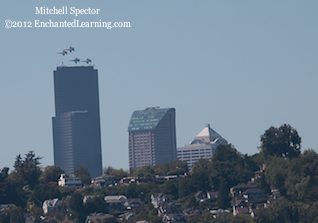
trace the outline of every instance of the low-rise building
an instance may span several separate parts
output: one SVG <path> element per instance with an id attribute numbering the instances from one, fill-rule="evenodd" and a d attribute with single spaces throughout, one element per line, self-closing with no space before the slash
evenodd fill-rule
<path id="1" fill-rule="evenodd" d="M 247 184 L 243 184 L 241 185 L 237 185 L 231 188 L 230 187 L 230 192 L 232 196 L 232 197 L 240 195 L 247 190 L 253 188 L 258 188 L 254 185 Z"/>
<path id="2" fill-rule="evenodd" d="M 9 209 L 11 207 L 15 207 L 16 209 L 16 205 L 12 204 L 0 204 L 0 213 L 5 210 Z"/>
<path id="3" fill-rule="evenodd" d="M 140 207 L 142 206 L 142 203 L 140 198 L 135 198 L 131 199 L 127 199 L 125 203 L 124 204 L 125 208 L 126 206 L 128 210 L 129 209 Z"/>
<path id="4" fill-rule="evenodd" d="M 58 185 L 61 186 L 75 188 L 81 188 L 82 186 L 82 182 L 80 177 L 77 177 L 73 174 L 68 175 L 66 174 L 61 174 L 60 178 L 58 182 Z"/>
<path id="5" fill-rule="evenodd" d="M 105 196 L 104 198 L 106 205 L 107 208 L 111 211 L 117 211 L 122 209 L 124 205 L 124 204 L 127 200 L 127 197 L 123 195 L 116 195 L 114 196 Z"/>
<path id="6" fill-rule="evenodd" d="M 249 189 L 244 192 L 243 191 L 243 196 L 247 203 L 248 202 L 252 200 L 259 199 L 264 197 L 264 191 L 261 190 L 257 188 L 253 188 Z"/>
<path id="7" fill-rule="evenodd" d="M 197 201 L 203 202 L 207 200 L 217 199 L 218 197 L 218 192 L 207 191 L 203 192 L 205 191 L 201 191 L 197 192 L 194 196 Z"/>
<path id="8" fill-rule="evenodd" d="M 133 221 L 135 216 L 137 215 L 134 213 L 127 212 L 127 213 L 122 214 L 117 217 L 121 220 L 125 220 L 124 219 L 128 221 Z"/>
<path id="9" fill-rule="evenodd" d="M 44 213 L 44 214 L 48 214 L 52 212 L 57 210 L 58 206 L 59 206 L 61 205 L 61 201 L 56 198 L 54 199 L 46 200 L 43 202 L 42 209 Z"/>
<path id="10" fill-rule="evenodd" d="M 185 223 L 186 221 L 184 215 L 180 213 L 176 214 L 168 214 L 164 215 L 164 216 L 162 220 L 165 223 Z"/>
<path id="11" fill-rule="evenodd" d="M 220 216 L 220 215 L 229 214 L 231 213 L 229 210 L 219 209 L 215 210 L 211 210 L 210 212 L 213 216 L 213 218 L 216 218 Z"/>
<path id="12" fill-rule="evenodd" d="M 158 193 L 160 194 L 155 194 L 151 195 L 151 203 L 153 204 L 154 208 L 158 208 L 160 203 L 169 203 L 173 201 L 166 195 L 162 193 Z"/>
<path id="13" fill-rule="evenodd" d="M 86 218 L 85 223 L 103 222 L 106 222 L 113 218 L 114 218 L 114 216 L 109 214 L 97 213 L 93 213 L 89 215 Z"/>
<path id="14" fill-rule="evenodd" d="M 83 202 L 84 204 L 88 201 L 93 199 L 95 196 L 96 195 L 87 195 L 83 197 Z"/>
<path id="15" fill-rule="evenodd" d="M 110 185 L 113 185 L 115 182 L 115 176 L 105 174 L 103 175 L 98 177 L 92 178 L 91 182 L 94 186 L 99 187 L 106 187 Z"/>

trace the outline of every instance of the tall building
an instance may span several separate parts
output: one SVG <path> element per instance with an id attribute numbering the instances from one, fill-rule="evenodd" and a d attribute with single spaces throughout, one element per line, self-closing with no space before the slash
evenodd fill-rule
<path id="1" fill-rule="evenodd" d="M 191 172 L 192 168 L 192 167 L 195 162 L 202 158 L 205 159 L 211 159 L 212 156 L 216 149 L 218 145 L 223 144 L 227 144 L 227 141 L 220 135 L 211 128 L 209 124 L 206 124 L 206 126 L 194 139 L 194 140 L 184 147 L 177 148 L 177 157 L 179 160 L 183 160 L 187 161 L 188 167 Z"/>
<path id="2" fill-rule="evenodd" d="M 175 116 L 175 108 L 165 108 L 161 109 L 158 107 L 150 107 L 143 110 L 133 112 L 128 128 L 129 136 L 129 167 L 135 169 L 139 168 L 147 164 L 149 164 L 153 166 L 160 163 L 168 162 L 172 160 L 176 160 L 176 139 Z"/>
<path id="3" fill-rule="evenodd" d="M 58 166 L 64 170 L 66 174 L 70 174 L 81 165 L 87 167 L 91 177 L 96 177 L 102 175 L 101 139 L 100 132 L 99 94 L 98 91 L 98 72 L 91 66 L 85 66 L 65 67 L 58 67 L 54 74 L 55 108 L 55 116 L 52 121 L 53 125 L 54 165 Z"/>

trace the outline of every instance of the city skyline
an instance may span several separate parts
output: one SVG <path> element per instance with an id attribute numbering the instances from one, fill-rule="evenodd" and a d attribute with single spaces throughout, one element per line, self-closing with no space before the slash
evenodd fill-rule
<path id="1" fill-rule="evenodd" d="M 163 108 L 176 107 L 176 133 L 177 147 L 184 147 L 208 123 L 241 153 L 251 155 L 259 152 L 260 136 L 271 126 L 278 127 L 285 123 L 296 129 L 302 138 L 302 151 L 311 148 L 317 151 L 318 104 L 316 103 L 318 77 L 317 58 L 318 45 L 317 40 L 318 2 L 313 0 L 302 2 L 292 0 L 272 1 L 186 1 L 182 0 L 168 1 L 93 1 L 58 0 L 44 4 L 42 0 L 29 1 L 3 1 L 0 15 L 2 23 L 7 20 L 25 22 L 39 20 L 43 22 L 59 22 L 79 20 L 81 22 L 130 22 L 131 28 L 55 28 L 19 27 L 7 29 L 2 25 L 0 46 L 2 53 L 0 59 L 3 64 L 0 79 L 0 99 L 1 103 L 0 128 L 0 148 L 6 152 L 5 156 L 0 156 L 1 167 L 8 166 L 12 171 L 15 158 L 18 154 L 24 155 L 32 150 L 41 158 L 42 166 L 54 165 L 52 130 L 52 118 L 54 115 L 54 90 L 52 72 L 63 60 L 65 66 L 72 66 L 74 57 L 82 59 L 91 58 L 99 74 L 102 158 L 104 168 L 108 166 L 129 170 L 128 137 L 127 126 L 133 111 L 152 106 L 159 106 Z M 100 9 L 98 15 L 46 15 L 36 14 L 36 7 L 44 7 L 51 8 L 74 7 L 78 9 Z M 75 51 L 65 56 L 56 53 L 70 46 L 75 47 Z"/>

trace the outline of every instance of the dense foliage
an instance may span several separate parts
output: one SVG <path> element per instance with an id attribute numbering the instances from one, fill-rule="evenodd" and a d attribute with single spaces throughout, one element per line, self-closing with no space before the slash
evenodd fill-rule
<path id="1" fill-rule="evenodd" d="M 298 134 L 297 130 L 291 127 L 290 125 L 285 124 L 279 127 L 280 128 L 271 127 L 267 130 L 265 132 L 261 137 L 261 143 L 262 141 L 261 150 L 266 157 L 268 155 L 282 157 L 291 159 L 296 157 L 300 154 L 301 150 L 301 138 Z"/>
<path id="2" fill-rule="evenodd" d="M 0 202 L 14 205 L 0 213 L 0 222 L 24 222 L 23 213 L 28 213 L 35 218 L 35 222 L 42 222 L 39 216 L 45 216 L 42 210 L 43 200 L 58 198 L 63 202 L 58 211 L 52 212 L 50 222 L 82 222 L 89 213 L 98 212 L 117 216 L 128 211 L 110 212 L 107 208 L 103 199 L 107 195 L 124 195 L 128 198 L 140 198 L 143 204 L 141 208 L 134 209 L 135 221 L 140 220 L 156 223 L 162 222 L 162 218 L 157 216 L 157 211 L 150 202 L 151 194 L 162 193 L 168 195 L 176 203 L 180 203 L 182 211 L 188 208 L 200 210 L 204 213 L 200 216 L 186 217 L 187 223 L 204 222 L 222 223 L 227 222 L 255 222 L 259 223 L 268 222 L 318 222 L 318 153 L 311 149 L 300 152 L 301 140 L 296 130 L 285 124 L 279 128 L 271 127 L 261 136 L 261 152 L 252 156 L 242 154 L 232 145 L 219 145 L 211 160 L 201 159 L 192 167 L 192 172 L 176 179 L 165 181 L 154 181 L 156 175 L 182 175 L 189 170 L 185 161 L 173 161 L 153 167 L 149 165 L 130 172 L 110 167 L 104 169 L 103 173 L 114 175 L 117 182 L 124 177 L 138 177 L 141 183 L 131 183 L 127 185 L 101 188 L 86 186 L 80 190 L 62 187 L 58 187 L 56 182 L 60 174 L 65 172 L 56 166 L 48 166 L 42 174 L 39 167 L 41 158 L 36 156 L 33 151 L 28 152 L 25 157 L 17 156 L 14 163 L 14 168 L 9 174 L 9 168 L 5 167 L 0 171 Z M 253 201 L 255 205 L 265 203 L 271 196 L 270 188 L 277 188 L 280 192 L 279 199 L 267 208 L 258 209 L 254 218 L 249 215 L 224 215 L 215 219 L 208 210 L 221 208 L 232 211 L 231 206 L 232 199 L 229 195 L 229 190 L 232 186 L 249 183 L 261 166 L 265 171 L 259 173 L 259 177 L 254 179 L 254 183 L 259 188 L 265 191 L 266 198 Z M 218 191 L 218 198 L 210 201 L 199 202 L 195 198 L 195 194 L 200 191 Z M 90 177 L 86 167 L 80 166 L 74 173 L 82 178 L 83 183 L 89 185 Z M 95 195 L 95 197 L 84 204 L 82 199 L 86 195 Z M 114 218 L 109 221 L 119 222 Z"/>

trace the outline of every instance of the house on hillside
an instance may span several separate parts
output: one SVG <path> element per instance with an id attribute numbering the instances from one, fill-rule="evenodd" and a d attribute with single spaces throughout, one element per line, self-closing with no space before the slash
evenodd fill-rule
<path id="1" fill-rule="evenodd" d="M 164 218 L 163 216 L 162 222 L 167 223 L 184 223 L 186 222 L 185 218 L 183 214 L 179 213 L 180 214 L 168 214 L 164 215 Z"/>
<path id="2" fill-rule="evenodd" d="M 77 177 L 73 174 L 68 175 L 66 174 L 61 174 L 60 179 L 59 177 L 58 185 L 60 186 L 74 188 L 82 188 L 82 184 L 81 179 L 80 177 Z"/>
<path id="3" fill-rule="evenodd" d="M 188 209 L 183 210 L 183 214 L 187 217 L 197 216 L 201 216 L 203 213 L 203 212 L 199 210 L 195 210 L 191 208 L 186 208 Z"/>
<path id="4" fill-rule="evenodd" d="M 250 208 L 248 207 L 237 207 L 233 206 L 233 215 L 235 216 L 239 214 L 250 214 Z"/>
<path id="5" fill-rule="evenodd" d="M 112 196 L 105 196 L 104 199 L 107 203 L 108 200 L 118 200 L 123 204 L 127 201 L 127 197 L 124 195 L 116 195 Z"/>
<path id="6" fill-rule="evenodd" d="M 47 200 L 44 201 L 42 207 L 42 211 L 43 209 L 44 214 L 48 214 L 52 212 L 57 210 L 57 208 L 61 205 L 61 201 L 56 198 L 55 199 Z"/>
<path id="7" fill-rule="evenodd" d="M 104 198 L 106 205 L 107 208 L 111 211 L 117 211 L 122 209 L 124 205 L 124 204 L 127 200 L 127 197 L 123 195 L 117 195 L 115 196 L 105 196 Z"/>
<path id="8" fill-rule="evenodd" d="M 196 200 L 201 202 L 212 199 L 217 199 L 218 195 L 218 192 L 207 191 L 203 192 L 205 191 L 201 191 L 197 192 L 194 196 Z"/>
<path id="9" fill-rule="evenodd" d="M 130 209 L 140 207 L 142 206 L 142 203 L 140 198 L 135 198 L 131 199 L 127 199 L 124 204 L 124 206 L 128 209 Z"/>
<path id="10" fill-rule="evenodd" d="M 133 221 L 135 216 L 137 215 L 134 213 L 127 212 L 127 213 L 122 214 L 117 217 L 121 220 L 125 220 L 124 219 L 129 221 Z"/>
<path id="11" fill-rule="evenodd" d="M 91 183 L 96 187 L 106 187 L 110 185 L 113 185 L 115 182 L 115 176 L 105 174 L 103 175 L 98 177 L 92 178 Z"/>
<path id="12" fill-rule="evenodd" d="M 155 194 L 151 195 L 151 203 L 153 204 L 154 208 L 158 208 L 160 203 L 169 203 L 173 201 L 166 195 L 162 193 L 158 193 L 160 194 Z"/>
<path id="13" fill-rule="evenodd" d="M 12 204 L 0 204 L 0 213 L 5 210 L 9 209 L 11 207 L 16 207 L 16 205 Z"/>
<path id="14" fill-rule="evenodd" d="M 230 187 L 230 192 L 232 196 L 232 197 L 240 195 L 245 191 L 252 188 L 258 188 L 254 185 L 242 184 L 244 185 L 237 185 L 231 188 Z"/>
<path id="15" fill-rule="evenodd" d="M 101 222 L 105 222 L 110 221 L 110 219 L 114 218 L 114 216 L 109 214 L 97 213 L 93 213 L 89 215 L 86 218 L 85 223 L 90 223 Z"/>
<path id="16" fill-rule="evenodd" d="M 261 190 L 257 188 L 251 188 L 243 192 L 243 196 L 247 203 L 248 202 L 252 200 L 259 199 L 264 197 L 264 191 Z"/>
<path id="17" fill-rule="evenodd" d="M 228 214 L 232 213 L 230 211 L 222 209 L 219 209 L 215 210 L 211 210 L 210 212 L 213 216 L 213 218 L 216 218 L 220 216 L 221 215 Z"/>
<path id="18" fill-rule="evenodd" d="M 172 202 L 168 203 L 159 203 L 159 206 L 157 210 L 158 212 L 158 216 L 162 216 L 170 214 L 182 214 L 181 210 Z"/>
<path id="19" fill-rule="evenodd" d="M 93 199 L 95 196 L 96 195 L 87 195 L 83 197 L 83 202 L 84 204 L 88 201 Z"/>

